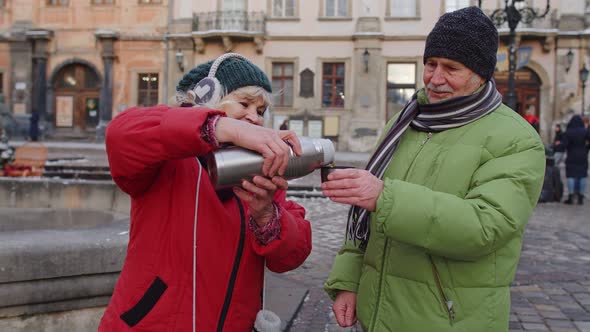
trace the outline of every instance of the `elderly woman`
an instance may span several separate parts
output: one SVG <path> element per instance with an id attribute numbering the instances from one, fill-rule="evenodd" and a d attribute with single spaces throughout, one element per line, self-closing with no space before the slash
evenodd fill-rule
<path id="1" fill-rule="evenodd" d="M 118 115 L 107 128 L 106 144 L 113 180 L 132 198 L 130 239 L 125 263 L 113 295 L 100 324 L 98 331 L 252 331 L 257 312 L 261 309 L 261 296 L 265 264 L 273 272 L 283 272 L 299 267 L 311 251 L 311 230 L 302 207 L 285 199 L 286 180 L 281 177 L 286 168 L 290 152 L 287 139 L 297 154 L 301 153 L 298 138 L 290 131 L 277 131 L 261 127 L 264 115 L 270 103 L 271 87 L 267 76 L 256 66 L 239 55 L 225 55 L 214 65 L 210 62 L 199 65 L 186 74 L 177 86 L 177 100 L 183 107 L 156 106 L 149 108 L 132 108 Z M 210 182 L 201 157 L 227 143 L 257 151 L 265 157 L 262 175 L 229 190 L 216 191 Z M 204 88 L 199 85 L 211 72 L 217 84 Z M 215 92 L 219 98 L 203 99 L 205 92 Z"/>

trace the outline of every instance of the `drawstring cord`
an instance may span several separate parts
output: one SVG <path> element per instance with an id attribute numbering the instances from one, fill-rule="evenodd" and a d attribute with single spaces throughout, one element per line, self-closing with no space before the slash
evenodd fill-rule
<path id="1" fill-rule="evenodd" d="M 197 184 L 196 191 L 195 212 L 194 216 L 193 235 L 193 277 L 192 279 L 193 297 L 192 322 L 192 331 L 196 332 L 196 256 L 197 224 L 197 220 L 199 201 L 199 197 L 200 185 L 201 181 L 202 167 L 198 159 L 197 158 L 197 162 L 199 166 L 199 171 Z"/>

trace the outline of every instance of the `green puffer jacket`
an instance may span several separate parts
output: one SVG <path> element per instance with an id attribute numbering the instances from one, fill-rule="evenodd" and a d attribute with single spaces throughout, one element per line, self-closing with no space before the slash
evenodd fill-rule
<path id="1" fill-rule="evenodd" d="M 537 133 L 523 118 L 503 104 L 497 110 L 481 119 L 462 127 L 432 134 L 407 129 L 384 176 L 385 185 L 370 223 L 371 235 L 365 253 L 348 240 L 337 255 L 325 289 L 333 300 L 340 289 L 357 292 L 357 317 L 366 331 L 421 332 L 463 331 L 468 332 L 499 332 L 508 330 L 510 302 L 510 284 L 514 277 L 520 254 L 524 229 L 539 196 L 544 176 L 545 162 L 544 147 Z"/>

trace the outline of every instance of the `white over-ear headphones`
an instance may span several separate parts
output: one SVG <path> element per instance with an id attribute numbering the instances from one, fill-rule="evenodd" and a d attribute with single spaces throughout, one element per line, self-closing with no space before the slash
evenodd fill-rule
<path id="1" fill-rule="evenodd" d="M 229 58 L 238 58 L 246 61 L 250 61 L 247 58 L 237 53 L 226 53 L 216 59 L 211 66 L 208 76 L 200 80 L 193 88 L 188 90 L 187 93 L 190 99 L 197 105 L 203 105 L 207 104 L 212 105 L 219 103 L 222 97 L 222 87 L 220 82 L 215 76 L 219 66 L 223 61 Z"/>

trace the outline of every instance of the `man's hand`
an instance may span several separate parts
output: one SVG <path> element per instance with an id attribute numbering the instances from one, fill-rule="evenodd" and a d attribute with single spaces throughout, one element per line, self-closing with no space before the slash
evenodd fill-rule
<path id="1" fill-rule="evenodd" d="M 332 308 L 336 318 L 338 324 L 342 327 L 349 327 L 355 324 L 357 320 L 356 313 L 356 305 L 357 297 L 356 293 L 347 291 L 340 291 L 337 296 L 335 300 Z"/>
<path id="2" fill-rule="evenodd" d="M 328 175 L 328 181 L 322 183 L 321 187 L 324 195 L 329 198 L 334 202 L 358 206 L 372 212 L 376 209 L 376 203 L 384 187 L 384 182 L 368 171 L 356 169 L 345 169 L 343 170 L 336 170 Z"/>
<path id="3" fill-rule="evenodd" d="M 282 176 L 286 170 L 291 153 L 290 144 L 295 154 L 300 156 L 302 151 L 299 140 L 294 132 L 285 130 L 279 131 L 251 124 L 247 122 L 226 117 L 222 117 L 217 121 L 215 133 L 217 139 L 219 143 L 230 142 L 237 146 L 243 147 L 260 153 L 264 157 L 263 168 L 263 175 L 271 178 L 276 175 Z"/>
<path id="4" fill-rule="evenodd" d="M 273 215 L 273 207 L 272 203 L 275 191 L 278 190 L 286 190 L 288 186 L 287 181 L 283 178 L 276 176 L 271 180 L 261 176 L 255 176 L 252 181 L 252 182 L 244 180 L 242 183 L 242 188 L 234 187 L 234 191 L 238 197 L 248 204 L 250 208 L 250 213 L 255 222 L 261 227 L 265 225 L 269 222 Z"/>

